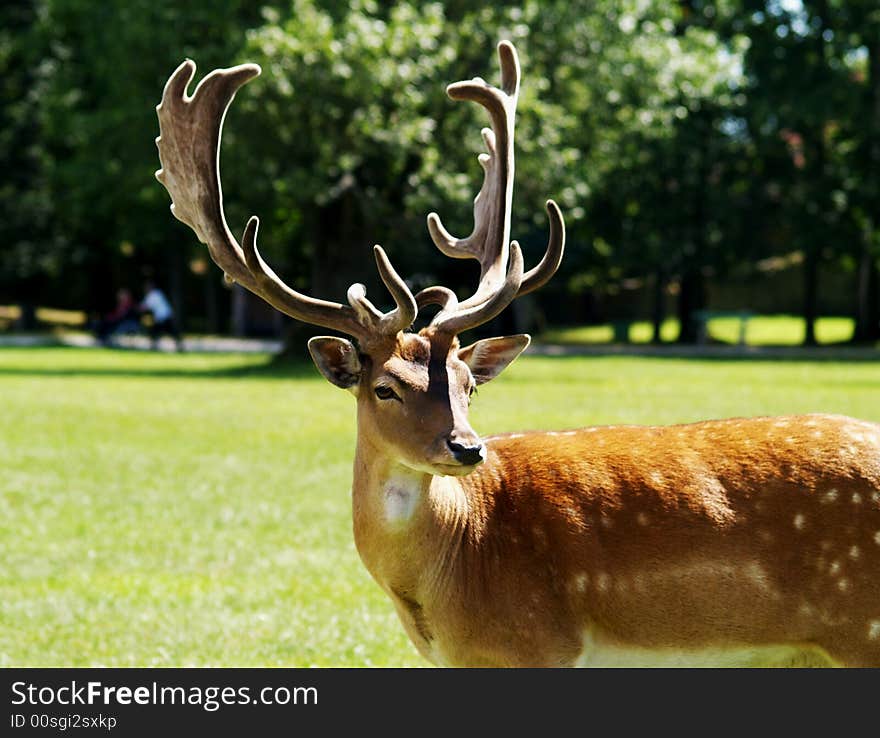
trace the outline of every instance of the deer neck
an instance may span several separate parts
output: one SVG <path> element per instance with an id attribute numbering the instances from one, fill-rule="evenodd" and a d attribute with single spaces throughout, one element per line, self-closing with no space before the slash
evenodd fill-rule
<path id="1" fill-rule="evenodd" d="M 444 567 L 451 565 L 453 558 L 449 554 L 458 547 L 468 526 L 471 504 L 465 487 L 458 478 L 433 475 L 409 468 L 360 433 L 355 456 L 353 487 L 353 521 L 355 541 L 360 556 L 375 579 L 388 591 L 415 593 L 445 577 Z"/>

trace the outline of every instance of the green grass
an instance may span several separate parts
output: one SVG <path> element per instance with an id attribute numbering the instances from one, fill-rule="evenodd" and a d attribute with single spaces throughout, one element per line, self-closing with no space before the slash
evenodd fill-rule
<path id="1" fill-rule="evenodd" d="M 352 542 L 349 493 L 354 436 L 353 398 L 325 383 L 309 366 L 286 371 L 268 365 L 266 357 L 175 355 L 66 349 L 0 350 L 0 395 L 2 399 L 0 509 L 0 665 L 424 665 L 399 626 L 390 604 L 361 565 Z M 829 411 L 880 421 L 880 379 L 873 363 L 716 361 L 628 358 L 524 358 L 480 392 L 471 412 L 474 425 L 484 433 L 533 428 L 562 428 L 597 423 L 669 423 L 724 416 Z"/>
<path id="2" fill-rule="evenodd" d="M 804 320 L 800 317 L 785 315 L 761 315 L 748 320 L 746 332 L 746 344 L 756 346 L 768 345 L 779 346 L 790 346 L 802 344 L 805 332 Z M 546 331 L 539 339 L 545 342 L 567 344 L 592 344 L 611 343 L 614 339 L 614 327 L 610 324 L 556 328 Z M 822 317 L 817 320 L 816 327 L 817 341 L 821 344 L 840 343 L 851 340 L 853 332 L 853 320 L 845 317 Z M 740 321 L 732 317 L 719 317 L 709 321 L 708 330 L 711 341 L 732 344 L 739 343 Z M 646 321 L 637 321 L 630 324 L 629 339 L 632 343 L 649 343 L 652 336 L 652 325 Z M 661 338 L 667 342 L 675 341 L 679 332 L 679 322 L 674 319 L 667 319 L 661 326 Z"/>

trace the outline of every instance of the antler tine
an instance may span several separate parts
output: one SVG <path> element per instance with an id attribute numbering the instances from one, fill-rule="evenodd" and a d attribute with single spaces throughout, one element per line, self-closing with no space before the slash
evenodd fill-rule
<path id="1" fill-rule="evenodd" d="M 504 280 L 507 268 L 513 183 L 514 162 L 513 149 L 514 117 L 519 92 L 520 72 L 518 57 L 512 44 L 504 40 L 497 47 L 501 67 L 502 87 L 497 89 L 479 78 L 448 85 L 447 93 L 451 99 L 474 101 L 486 108 L 492 120 L 492 129 L 481 130 L 487 152 L 478 157 L 484 172 L 483 184 L 474 201 L 474 229 L 468 237 L 459 240 L 449 233 L 436 213 L 428 215 L 428 229 L 435 244 L 445 255 L 455 258 L 475 258 L 481 263 L 480 283 L 476 293 L 460 306 L 465 307 L 481 303 L 498 288 Z"/>
<path id="2" fill-rule="evenodd" d="M 458 298 L 451 289 L 438 285 L 422 289 L 415 297 L 418 307 L 421 308 L 431 304 L 440 305 L 443 310 L 449 311 L 455 309 L 458 304 Z"/>
<path id="3" fill-rule="evenodd" d="M 500 288 L 481 304 L 474 305 L 464 308 L 460 305 L 453 307 L 452 311 L 443 310 L 435 317 L 431 324 L 436 330 L 455 335 L 480 325 L 489 321 L 496 316 L 516 298 L 523 278 L 523 260 L 521 250 L 517 242 L 513 241 L 510 245 L 510 263 L 505 279 Z"/>
<path id="4" fill-rule="evenodd" d="M 379 270 L 398 307 L 386 314 L 376 310 L 367 299 L 362 285 L 353 285 L 349 292 L 349 306 L 304 295 L 284 284 L 262 258 L 255 243 L 260 220 L 253 216 L 247 223 L 240 247 L 230 232 L 224 216 L 219 164 L 220 143 L 225 115 L 238 89 L 261 73 L 258 64 L 248 64 L 213 71 L 200 82 L 192 96 L 186 94 L 197 68 L 191 60 L 185 60 L 169 78 L 157 109 L 161 135 L 156 139 L 162 168 L 155 174 L 171 195 L 173 215 L 193 229 L 200 241 L 207 245 L 212 258 L 230 278 L 264 299 L 280 311 L 302 321 L 341 331 L 365 341 L 380 335 L 393 334 L 413 323 L 416 309 L 415 299 L 380 248 L 375 254 Z"/>
<path id="5" fill-rule="evenodd" d="M 488 320 L 500 311 L 499 292 L 509 297 L 508 302 L 545 284 L 557 270 L 564 252 L 565 230 L 561 212 L 554 201 L 548 200 L 546 205 L 550 221 L 550 235 L 546 252 L 539 264 L 524 275 L 514 292 L 510 292 L 511 270 L 508 266 L 508 251 L 513 251 L 513 244 L 509 245 L 514 166 L 514 119 L 521 77 L 519 61 L 514 47 L 507 41 L 499 43 L 498 51 L 501 68 L 501 88 L 492 87 L 479 78 L 451 85 L 446 89 L 451 99 L 476 101 L 487 109 L 492 119 L 492 129 L 483 129 L 482 133 L 487 152 L 478 157 L 484 172 L 483 182 L 474 204 L 474 230 L 466 239 L 456 239 L 445 229 L 436 213 L 428 215 L 428 228 L 434 242 L 443 253 L 454 258 L 475 258 L 481 262 L 480 280 L 476 292 L 461 303 L 448 298 L 446 288 L 434 287 L 422 291 L 417 297 L 418 304 L 441 303 L 442 309 L 431 323 L 446 330 L 464 323 L 473 328 L 473 320 L 478 317 Z M 461 323 L 452 318 L 456 310 L 469 316 Z M 481 309 L 491 303 L 492 310 Z"/>
<path id="6" fill-rule="evenodd" d="M 383 248 L 378 245 L 374 245 L 374 254 L 380 276 L 382 280 L 395 302 L 397 308 L 383 315 L 380 324 L 380 332 L 387 334 L 394 334 L 409 327 L 415 320 L 418 310 L 417 302 L 411 291 L 404 281 L 394 269 Z"/>
<path id="7" fill-rule="evenodd" d="M 541 287 L 548 282 L 557 271 L 563 257 L 565 241 L 565 227 L 562 214 L 557 204 L 551 199 L 546 202 L 546 207 L 550 221 L 550 232 L 547 249 L 541 261 L 524 275 L 517 297 L 527 294 Z"/>

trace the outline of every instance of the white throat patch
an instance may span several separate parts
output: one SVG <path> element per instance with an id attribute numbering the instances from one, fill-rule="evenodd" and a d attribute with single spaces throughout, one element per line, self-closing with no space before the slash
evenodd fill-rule
<path id="1" fill-rule="evenodd" d="M 393 475 L 385 482 L 383 490 L 384 514 L 386 522 L 390 524 L 402 524 L 408 522 L 412 517 L 418 504 L 421 491 L 418 477 L 405 475 Z"/>

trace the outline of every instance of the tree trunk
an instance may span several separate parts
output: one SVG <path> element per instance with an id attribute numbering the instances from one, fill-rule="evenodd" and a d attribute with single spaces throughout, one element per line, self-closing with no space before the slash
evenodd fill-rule
<path id="1" fill-rule="evenodd" d="M 874 26 L 866 34 L 869 38 L 865 45 L 868 55 L 868 79 L 867 102 L 868 111 L 867 142 L 868 167 L 865 172 L 865 193 L 868 215 L 863 229 L 859 268 L 854 342 L 873 343 L 880 340 L 880 271 L 878 267 L 876 246 L 877 236 L 876 231 L 877 227 L 876 216 L 880 207 L 880 141 L 880 42 L 875 33 L 880 27 Z"/>
<path id="2" fill-rule="evenodd" d="M 678 306 L 678 315 L 680 323 L 679 343 L 693 344 L 700 340 L 698 326 L 693 317 L 694 312 L 704 309 L 707 304 L 707 288 L 704 272 L 704 264 L 708 258 L 707 225 L 707 209 L 708 173 L 710 157 L 709 144 L 710 140 L 709 121 L 701 116 L 698 120 L 700 136 L 700 143 L 695 164 L 695 178 L 692 183 L 692 222 L 684 228 L 692 246 L 691 253 L 685 255 L 686 261 L 681 281 Z M 684 171 L 681 181 L 687 181 Z"/>
<path id="3" fill-rule="evenodd" d="M 213 334 L 220 333 L 219 318 L 217 282 L 217 276 L 216 272 L 212 271 L 203 276 L 204 282 L 205 327 L 206 333 Z"/>
<path id="4" fill-rule="evenodd" d="M 340 183 L 338 197 L 316 211 L 313 226 L 314 248 L 311 267 L 311 281 L 309 293 L 313 296 L 346 304 L 346 291 L 354 283 L 365 283 L 369 297 L 379 309 L 386 309 L 385 304 L 390 298 L 381 289 L 367 234 L 366 218 L 355 180 L 351 179 Z M 306 345 L 308 338 L 316 334 L 316 328 L 296 320 L 286 323 L 284 330 L 284 347 L 281 355 L 285 358 L 303 358 L 308 356 Z M 333 330 L 319 329 L 324 334 L 335 334 Z"/>
<path id="5" fill-rule="evenodd" d="M 311 289 L 314 297 L 345 303 L 347 290 L 354 283 L 363 283 L 367 287 L 368 293 L 379 309 L 388 296 L 378 291 L 378 278 L 370 247 L 362 204 L 353 181 L 344 186 L 337 198 L 322 208 L 317 214 L 311 275 Z"/>
<path id="6" fill-rule="evenodd" d="M 662 326 L 666 316 L 665 290 L 667 282 L 665 272 L 661 267 L 655 271 L 653 289 L 652 320 L 652 343 L 660 345 L 663 341 L 662 336 Z"/>
<path id="7" fill-rule="evenodd" d="M 247 314 L 247 293 L 244 287 L 237 283 L 232 286 L 232 298 L 230 302 L 231 314 L 231 331 L 234 336 L 239 337 L 245 337 L 247 330 L 246 320 Z"/>
<path id="8" fill-rule="evenodd" d="M 818 288 L 818 269 L 819 265 L 818 248 L 817 244 L 811 244 L 806 250 L 804 262 L 803 283 L 803 290 L 804 298 L 802 315 L 805 323 L 805 332 L 803 344 L 807 346 L 813 346 L 817 344 L 815 332 L 815 323 L 817 316 Z"/>
<path id="9" fill-rule="evenodd" d="M 873 228 L 872 233 L 865 235 L 858 271 L 857 308 L 853 341 L 860 343 L 872 343 L 880 339 L 880 271 L 873 253 L 871 238 L 873 234 Z"/>
<path id="10" fill-rule="evenodd" d="M 692 266 L 685 271 L 681 279 L 678 301 L 678 316 L 680 327 L 678 342 L 685 344 L 695 344 L 699 337 L 696 323 L 693 319 L 693 313 L 706 307 L 706 287 L 704 275 L 699 267 Z"/>
<path id="11" fill-rule="evenodd" d="M 813 154 L 812 165 L 806 171 L 810 176 L 810 181 L 806 189 L 808 200 L 814 200 L 815 211 L 811 218 L 813 228 L 811 233 L 806 234 L 803 281 L 803 318 L 805 323 L 804 346 L 816 346 L 815 324 L 818 310 L 818 277 L 822 249 L 828 232 L 826 218 L 829 211 L 827 200 L 827 186 L 825 131 L 826 117 L 820 114 L 811 132 Z M 828 28 L 829 10 L 827 0 L 817 0 L 816 17 L 819 23 L 815 31 L 817 60 L 813 75 L 817 89 L 824 89 L 828 81 L 825 32 Z"/>
<path id="12" fill-rule="evenodd" d="M 168 282 L 167 287 L 170 300 L 174 313 L 175 320 L 178 330 L 182 333 L 184 329 L 186 315 L 184 295 L 184 280 L 182 260 L 183 260 L 181 252 L 177 249 L 172 249 L 168 258 L 169 271 Z"/>
<path id="13" fill-rule="evenodd" d="M 15 326 L 17 330 L 25 332 L 35 331 L 37 329 L 36 310 L 36 305 L 30 301 L 26 301 L 19 304 L 20 314 Z"/>

